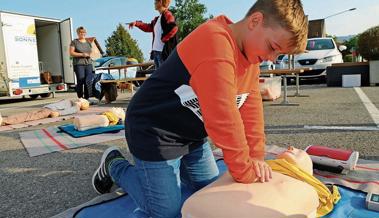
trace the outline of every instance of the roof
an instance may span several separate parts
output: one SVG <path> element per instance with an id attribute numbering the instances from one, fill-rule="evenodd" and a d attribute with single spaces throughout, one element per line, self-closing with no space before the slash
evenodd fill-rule
<path id="1" fill-rule="evenodd" d="M 93 43 L 93 41 L 98 48 L 101 54 L 104 54 L 104 52 L 100 45 L 95 37 L 87 37 L 86 40 L 91 43 Z"/>
<path id="2" fill-rule="evenodd" d="M 31 14 L 27 14 L 15 12 L 6 11 L 4 10 L 0 10 L 0 13 L 5 13 L 9 14 L 20 15 L 24 16 L 33 17 L 34 19 L 38 19 L 48 21 L 60 22 L 62 21 L 58 19 L 45 17 L 32 15 Z"/>

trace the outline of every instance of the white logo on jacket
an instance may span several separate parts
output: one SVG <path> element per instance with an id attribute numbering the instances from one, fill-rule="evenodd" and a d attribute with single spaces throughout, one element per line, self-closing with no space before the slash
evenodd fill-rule
<path id="1" fill-rule="evenodd" d="M 183 106 L 188 108 L 202 121 L 203 121 L 202 114 L 200 109 L 200 105 L 197 97 L 193 90 L 190 86 L 186 85 L 181 86 L 175 90 L 175 92 L 179 97 Z M 238 109 L 243 105 L 249 95 L 249 93 L 245 93 L 236 96 L 236 102 Z"/>

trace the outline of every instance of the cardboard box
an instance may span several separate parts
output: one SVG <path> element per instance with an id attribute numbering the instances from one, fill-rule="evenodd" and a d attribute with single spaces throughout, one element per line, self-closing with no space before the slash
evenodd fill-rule
<path id="1" fill-rule="evenodd" d="M 62 83 L 63 81 L 63 79 L 61 75 L 53 75 L 52 78 L 53 83 Z"/>
<path id="2" fill-rule="evenodd" d="M 50 72 L 46 71 L 47 72 L 40 73 L 41 84 L 51 84 L 52 82 L 52 77 Z"/>

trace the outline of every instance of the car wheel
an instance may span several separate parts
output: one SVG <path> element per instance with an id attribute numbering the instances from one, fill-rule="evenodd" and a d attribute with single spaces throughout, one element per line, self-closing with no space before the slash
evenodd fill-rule
<path id="1" fill-rule="evenodd" d="M 322 76 L 319 78 L 319 82 L 322 84 L 324 84 L 328 81 L 326 81 L 326 76 Z"/>
<path id="2" fill-rule="evenodd" d="M 50 97 L 52 93 L 42 93 L 44 94 L 40 94 L 41 98 L 46 98 Z"/>
<path id="3" fill-rule="evenodd" d="M 34 100 L 34 99 L 38 98 L 39 94 L 33 94 L 28 96 L 30 97 L 30 98 Z"/>

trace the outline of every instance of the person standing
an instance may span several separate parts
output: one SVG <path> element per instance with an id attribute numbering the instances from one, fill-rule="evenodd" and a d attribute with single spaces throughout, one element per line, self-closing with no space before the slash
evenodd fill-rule
<path id="1" fill-rule="evenodd" d="M 155 66 L 157 68 L 165 61 L 171 52 L 177 45 L 177 34 L 178 28 L 175 21 L 175 17 L 173 15 L 168 9 L 169 3 L 170 5 L 170 0 L 155 0 L 155 9 L 161 14 L 156 17 L 149 23 L 144 23 L 141 21 L 137 21 L 129 23 L 129 27 L 130 29 L 135 26 L 145 32 L 152 32 L 153 36 L 152 49 L 150 59 L 154 60 Z"/>
<path id="2" fill-rule="evenodd" d="M 87 86 L 85 82 L 93 77 L 92 73 L 93 69 L 92 62 L 90 55 L 92 48 L 91 43 L 87 41 L 85 37 L 86 35 L 86 30 L 83 26 L 79 26 L 76 31 L 79 38 L 73 40 L 70 45 L 70 54 L 73 59 L 74 71 L 76 76 L 77 82 L 76 90 L 78 98 L 82 98 L 89 99 L 89 95 Z M 83 94 L 83 88 L 84 90 L 84 97 Z"/>

